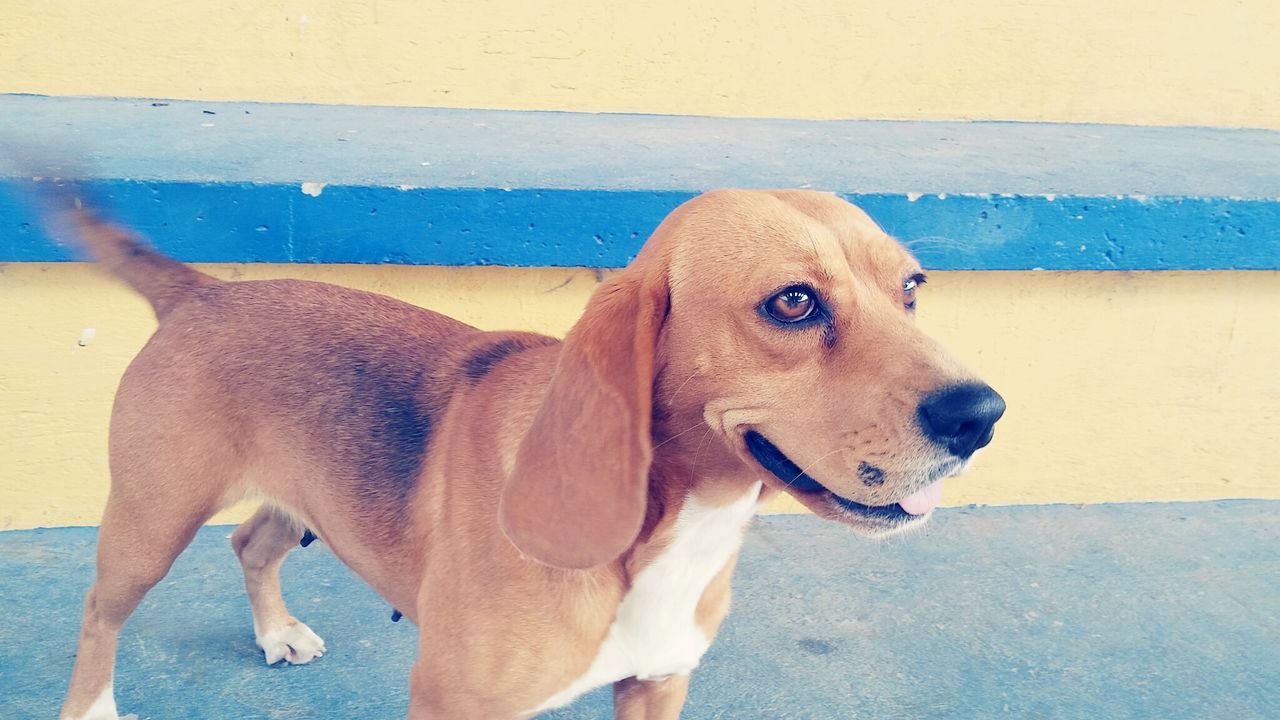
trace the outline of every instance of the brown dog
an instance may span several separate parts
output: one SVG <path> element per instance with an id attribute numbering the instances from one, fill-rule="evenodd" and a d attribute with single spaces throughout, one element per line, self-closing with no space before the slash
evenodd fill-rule
<path id="1" fill-rule="evenodd" d="M 120 626 L 208 518 L 236 499 L 261 496 L 265 505 L 232 535 L 252 605 L 255 634 L 268 662 L 306 663 L 325 652 L 321 638 L 288 613 L 280 594 L 279 568 L 307 527 L 420 629 L 420 657 L 412 671 L 410 718 L 440 720 L 529 718 L 612 682 L 618 719 L 677 719 L 694 669 L 728 610 L 731 576 L 744 527 L 762 503 L 781 490 L 818 514 L 876 536 L 924 522 L 939 499 L 942 478 L 958 473 L 977 449 L 988 443 L 1005 404 L 913 325 L 920 271 L 915 259 L 857 208 L 833 196 L 811 192 L 716 191 L 686 202 L 664 221 L 632 264 L 600 285 L 564 342 L 535 334 L 483 332 L 455 320 L 378 295 L 304 281 L 222 282 L 162 256 L 86 211 L 66 208 L 59 214 L 103 264 L 153 303 L 160 327 L 126 372 L 117 393 L 109 440 L 112 485 L 98 540 L 98 576 L 86 602 L 78 654 L 62 718 L 117 718 L 111 677 Z"/>

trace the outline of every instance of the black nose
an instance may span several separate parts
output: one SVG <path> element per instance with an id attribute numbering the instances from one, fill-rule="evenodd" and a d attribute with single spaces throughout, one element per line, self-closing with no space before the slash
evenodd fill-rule
<path id="1" fill-rule="evenodd" d="M 961 458 L 968 458 L 978 449 L 987 445 L 993 437 L 994 426 L 1007 408 L 1001 396 L 986 384 L 962 384 L 942 388 L 925 397 L 918 407 L 919 424 L 928 438 Z"/>

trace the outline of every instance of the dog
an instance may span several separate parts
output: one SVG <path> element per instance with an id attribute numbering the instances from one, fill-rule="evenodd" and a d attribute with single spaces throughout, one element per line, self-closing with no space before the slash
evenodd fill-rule
<path id="1" fill-rule="evenodd" d="M 262 507 L 232 535 L 252 609 L 254 634 L 267 662 L 308 663 L 326 652 L 322 638 L 287 611 L 278 573 L 288 551 L 312 533 L 419 628 L 419 658 L 411 670 L 409 719 L 418 720 L 514 720 L 561 707 L 593 688 L 612 684 L 617 720 L 670 720 L 679 717 L 693 672 L 729 609 L 731 577 L 746 525 L 761 506 L 783 492 L 818 515 L 874 537 L 921 525 L 939 502 L 944 478 L 958 474 L 991 438 L 1005 401 L 915 326 L 913 318 L 924 273 L 912 255 L 857 207 L 833 195 L 809 191 L 718 191 L 704 193 L 678 207 L 663 221 L 631 264 L 601 282 L 564 341 L 526 332 L 488 332 L 391 298 L 327 284 L 292 280 L 225 282 L 164 256 L 63 192 L 55 201 L 51 220 L 153 305 L 159 327 L 120 380 L 110 427 L 111 488 L 100 529 L 96 581 L 87 595 L 76 661 L 61 717 L 68 720 L 117 719 L 112 685 L 118 630 L 203 524 L 220 509 L 243 498 L 262 498 Z"/>

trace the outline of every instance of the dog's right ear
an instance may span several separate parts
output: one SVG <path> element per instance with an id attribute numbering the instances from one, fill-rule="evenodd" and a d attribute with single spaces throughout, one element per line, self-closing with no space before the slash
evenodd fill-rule
<path id="1" fill-rule="evenodd" d="M 665 277 L 652 276 L 631 267 L 600 286 L 592 296 L 584 314 L 567 335 L 546 394 L 517 452 L 514 468 L 500 498 L 499 515 L 502 531 L 521 552 L 547 565 L 583 570 L 611 561 L 627 550 L 638 536 L 645 516 L 652 449 L 650 432 L 655 349 L 669 300 Z"/>

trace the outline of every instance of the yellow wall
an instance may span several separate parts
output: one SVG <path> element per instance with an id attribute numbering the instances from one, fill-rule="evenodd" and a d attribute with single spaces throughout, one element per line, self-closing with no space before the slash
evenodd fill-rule
<path id="1" fill-rule="evenodd" d="M 245 0 L 203 3 L 162 0 L 8 0 L 0 11 L 0 92 L 339 103 L 793 117 L 934 118 L 1280 127 L 1280 4 L 1272 0 L 977 0 L 969 3 L 928 0 L 723 0 L 640 2 L 574 0 Z"/>
<path id="2" fill-rule="evenodd" d="M 716 0 L 646 3 L 526 0 L 250 0 L 181 4 L 157 0 L 0 2 L 0 92 L 757 116 L 1089 121 L 1280 128 L 1280 4 L 1271 0 L 1041 0 L 977 0 L 960 4 L 925 0 Z M 921 319 L 1008 396 L 1011 406 L 994 445 L 971 474 L 948 490 L 950 503 L 1086 502 L 1280 496 L 1280 376 L 1272 369 L 1280 351 L 1280 273 L 934 273 Z M 0 529 L 96 522 L 107 489 L 105 436 L 113 385 L 152 327 L 143 302 L 83 265 L 9 265 L 0 273 Z M 487 327 L 509 326 L 560 334 L 576 316 L 596 279 L 591 271 L 380 267 L 222 266 L 213 271 L 227 277 L 298 276 L 383 291 Z M 86 327 L 97 333 L 83 348 L 76 343 Z"/>
<path id="3" fill-rule="evenodd" d="M 1009 398 L 1010 408 L 996 439 L 970 474 L 950 484 L 946 502 L 999 504 L 1260 497 L 1280 498 L 1280 375 L 1274 370 L 1280 347 L 1274 319 L 1280 316 L 1280 273 L 936 273 L 931 273 L 919 320 Z M 149 308 L 133 294 L 84 264 L 11 264 L 0 268 L 0 389 L 0 529 L 97 522 L 107 489 L 106 433 L 113 390 L 125 366 L 154 328 Z M 244 265 L 206 268 L 225 278 L 303 277 L 388 293 L 488 328 L 519 328 L 561 334 L 578 315 L 597 279 L 592 271 L 544 269 Z M 77 345 L 86 327 L 96 332 L 86 346 Z"/>

